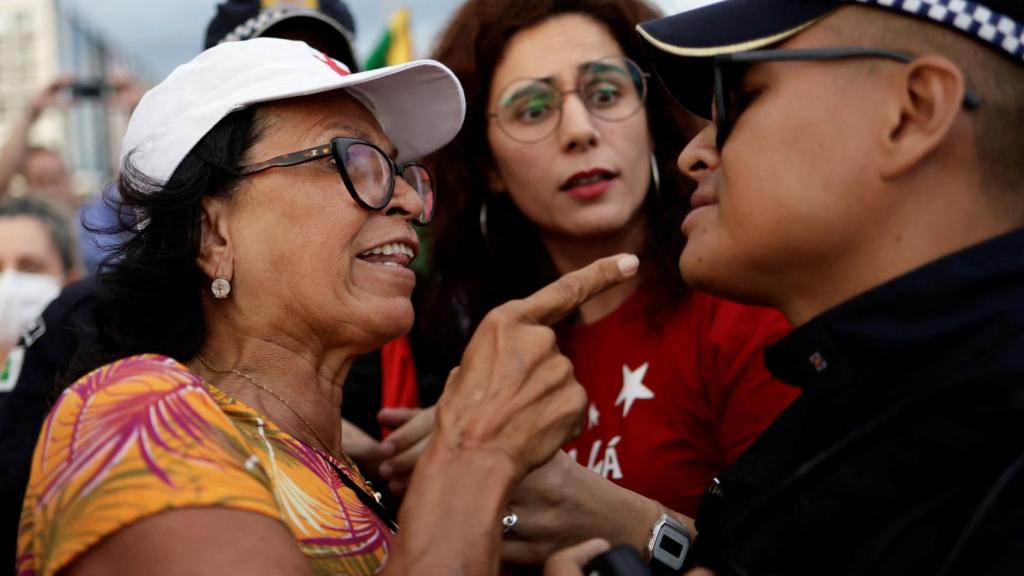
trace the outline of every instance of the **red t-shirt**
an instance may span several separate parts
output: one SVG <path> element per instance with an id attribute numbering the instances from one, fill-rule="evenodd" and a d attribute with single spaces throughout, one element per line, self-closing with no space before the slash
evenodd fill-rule
<path id="1" fill-rule="evenodd" d="M 387 343 L 380 349 L 381 359 L 381 408 L 411 408 L 420 407 L 418 392 L 418 383 L 416 369 L 408 336 L 403 336 Z M 381 426 L 381 439 L 385 439 L 393 430 Z"/>
<path id="2" fill-rule="evenodd" d="M 564 448 L 576 461 L 620 485 L 661 502 L 665 507 L 695 517 L 700 497 L 712 478 L 736 459 L 798 393 L 798 389 L 774 381 L 763 365 L 763 348 L 791 330 L 785 319 L 775 310 L 738 304 L 693 291 L 652 328 L 645 308 L 649 295 L 643 288 L 613 313 L 592 324 L 570 327 L 559 340 L 560 349 L 572 360 L 576 376 L 589 394 L 587 422 L 581 435 Z"/>

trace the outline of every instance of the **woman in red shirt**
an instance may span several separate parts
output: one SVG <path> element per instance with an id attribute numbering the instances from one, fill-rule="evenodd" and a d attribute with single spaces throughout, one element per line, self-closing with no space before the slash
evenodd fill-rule
<path id="1" fill-rule="evenodd" d="M 677 264 L 684 240 L 678 228 L 689 206 L 689 189 L 673 164 L 695 124 L 648 75 L 647 59 L 635 25 L 658 14 L 640 0 L 533 0 L 511 3 L 469 0 L 446 27 L 434 57 L 446 63 L 460 79 L 467 95 L 467 121 L 456 139 L 429 158 L 446 200 L 438 205 L 430 240 L 431 274 L 419 290 L 413 344 L 421 374 L 445 374 L 457 364 L 468 337 L 490 309 L 506 300 L 524 297 L 553 278 L 608 255 L 627 252 L 642 256 L 638 277 L 591 300 L 561 326 L 559 347 L 573 362 L 576 376 L 589 393 L 587 424 L 581 435 L 545 467 L 528 478 L 508 502 L 517 524 L 505 543 L 506 560 L 536 563 L 558 548 L 595 536 L 643 549 L 664 508 L 691 528 L 699 497 L 716 473 L 730 464 L 797 393 L 772 379 L 762 365 L 762 349 L 789 329 L 775 311 L 736 304 L 690 290 L 681 282 Z M 403 466 L 387 461 L 382 472 L 396 474 Z"/>

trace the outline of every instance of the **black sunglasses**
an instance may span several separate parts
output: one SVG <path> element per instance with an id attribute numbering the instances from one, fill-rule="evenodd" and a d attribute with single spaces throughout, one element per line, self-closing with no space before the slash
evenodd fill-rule
<path id="1" fill-rule="evenodd" d="M 834 47 L 827 48 L 756 50 L 716 56 L 713 60 L 714 78 L 714 97 L 717 116 L 715 120 L 716 131 L 716 146 L 721 150 L 738 117 L 739 111 L 732 97 L 736 83 L 741 79 L 741 75 L 728 75 L 726 67 L 731 64 L 746 64 L 769 61 L 818 61 L 863 58 L 879 58 L 897 61 L 906 64 L 911 62 L 917 57 L 907 53 L 884 49 L 857 47 Z M 983 104 L 981 98 L 968 88 L 964 95 L 963 107 L 968 110 L 975 110 Z"/>
<path id="2" fill-rule="evenodd" d="M 365 209 L 379 211 L 390 203 L 393 195 L 396 177 L 400 176 L 417 192 L 423 203 L 423 211 L 413 222 L 423 226 L 431 221 L 434 210 L 435 193 L 432 176 L 427 168 L 415 163 L 398 164 L 376 145 L 364 140 L 345 137 L 335 137 L 329 143 L 275 157 L 268 160 L 239 168 L 238 175 L 250 175 L 275 167 L 292 166 L 320 159 L 333 159 L 340 176 L 349 193 L 356 202 Z"/>

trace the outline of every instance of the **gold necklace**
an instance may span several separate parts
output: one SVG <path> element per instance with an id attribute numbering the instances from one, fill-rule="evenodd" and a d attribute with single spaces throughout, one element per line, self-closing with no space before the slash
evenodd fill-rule
<path id="1" fill-rule="evenodd" d="M 230 373 L 240 377 L 248 381 L 255 387 L 270 394 L 278 400 L 290 410 L 303 424 L 313 435 L 330 456 L 339 461 L 344 461 L 337 456 L 323 437 L 311 423 L 283 396 L 267 386 L 259 383 L 251 376 L 242 372 L 236 368 L 228 369 L 219 369 L 214 367 L 204 358 L 202 354 L 196 354 L 199 361 L 209 370 L 216 373 L 226 374 Z"/>

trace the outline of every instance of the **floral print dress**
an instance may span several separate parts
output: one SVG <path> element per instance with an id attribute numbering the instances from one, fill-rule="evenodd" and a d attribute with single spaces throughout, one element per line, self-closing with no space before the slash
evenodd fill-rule
<path id="1" fill-rule="evenodd" d="M 17 574 L 23 576 L 55 574 L 112 533 L 146 517 L 167 510 L 186 507 L 218 506 L 266 514 L 286 524 L 317 574 L 374 574 L 382 568 L 391 545 L 392 531 L 338 476 L 345 473 L 351 486 L 370 488 L 351 461 L 337 462 L 293 438 L 247 406 L 211 386 L 175 360 L 154 354 L 123 359 L 91 372 L 63 392 L 45 422 L 33 457 L 32 470 L 21 518 L 18 543 Z"/>

